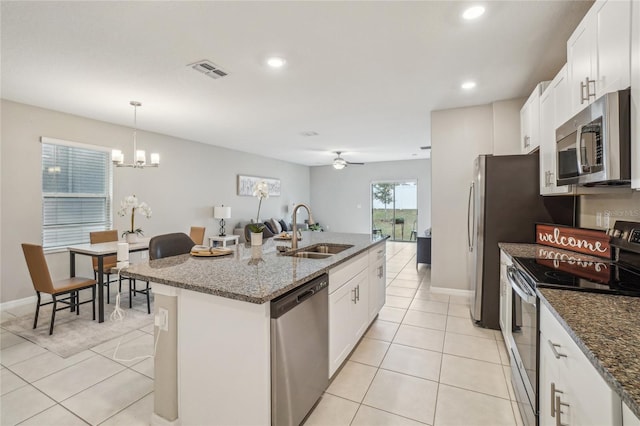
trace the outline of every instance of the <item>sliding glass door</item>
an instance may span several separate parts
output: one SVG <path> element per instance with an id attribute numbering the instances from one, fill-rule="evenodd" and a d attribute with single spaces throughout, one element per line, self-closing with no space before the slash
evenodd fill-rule
<path id="1" fill-rule="evenodd" d="M 407 180 L 405 181 L 396 181 L 376 182 L 371 184 L 372 208 L 372 234 L 377 234 L 388 235 L 392 241 L 416 241 L 417 217 L 417 184 L 415 180 Z"/>

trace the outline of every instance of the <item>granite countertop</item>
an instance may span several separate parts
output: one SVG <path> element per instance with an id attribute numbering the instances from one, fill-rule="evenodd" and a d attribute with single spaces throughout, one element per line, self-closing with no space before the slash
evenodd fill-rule
<path id="1" fill-rule="evenodd" d="M 342 263 L 378 244 L 383 243 L 387 237 L 373 237 L 367 234 L 356 234 L 308 231 L 302 233 L 303 237 L 298 243 L 299 248 L 320 243 L 348 244 L 354 246 L 325 259 L 312 259 L 284 256 L 278 253 L 276 246 L 291 246 L 291 241 L 276 241 L 272 238 L 266 239 L 261 249 L 242 244 L 231 246 L 234 251 L 231 255 L 216 257 L 195 257 L 188 254 L 170 257 L 132 265 L 122 271 L 121 275 L 145 281 L 150 281 L 166 285 L 258 304 L 267 302 Z"/>
<path id="2" fill-rule="evenodd" d="M 502 242 L 498 244 L 499 248 L 512 257 L 535 258 L 567 260 L 577 260 L 590 261 L 607 262 L 610 260 L 594 256 L 575 252 L 559 248 L 551 247 L 543 245 L 530 243 L 506 243 Z"/>
<path id="3" fill-rule="evenodd" d="M 543 303 L 545 303 L 605 380 L 620 396 L 636 416 L 640 417 L 640 298 L 565 290 L 544 288 L 537 288 L 538 292 Z"/>
<path id="4" fill-rule="evenodd" d="M 640 298 L 615 295 L 538 287 L 537 292 L 541 299 L 580 348 L 603 378 L 620 396 L 623 402 L 627 404 L 636 416 L 640 417 Z M 512 243 L 499 243 L 499 247 L 512 257 L 536 258 L 606 262 L 610 260 L 537 244 Z"/>

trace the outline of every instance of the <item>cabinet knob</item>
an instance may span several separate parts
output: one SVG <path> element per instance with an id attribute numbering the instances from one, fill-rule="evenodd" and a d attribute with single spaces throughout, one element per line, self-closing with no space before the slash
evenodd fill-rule
<path id="1" fill-rule="evenodd" d="M 580 92 L 581 100 L 580 99 L 581 106 L 585 101 L 588 102 L 592 96 L 594 99 L 596 95 L 595 84 L 596 80 L 591 80 L 587 75 L 584 82 L 580 82 L 580 86 L 581 94 Z M 589 86 L 591 83 L 593 86 L 593 93 L 591 93 Z M 586 96 L 585 94 L 586 91 Z"/>
<path id="2" fill-rule="evenodd" d="M 559 359 L 563 357 L 567 358 L 567 355 L 559 352 L 555 349 L 558 348 L 562 347 L 561 346 L 560 344 L 556 344 L 548 340 L 548 342 L 554 355 L 556 359 Z"/>

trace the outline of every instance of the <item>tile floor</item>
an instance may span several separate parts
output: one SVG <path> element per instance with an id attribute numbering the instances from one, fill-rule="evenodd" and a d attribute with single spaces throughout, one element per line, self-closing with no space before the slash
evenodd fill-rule
<path id="1" fill-rule="evenodd" d="M 387 243 L 387 303 L 309 417 L 305 425 L 520 425 L 521 420 L 513 399 L 506 353 L 500 332 L 475 328 L 469 318 L 466 298 L 430 293 L 430 269 L 423 265 L 415 271 L 415 245 L 407 243 Z M 116 361 L 111 358 L 118 341 L 110 341 L 65 359 L 0 328 L 0 425 L 148 425 L 153 408 L 153 359 L 134 362 Z M 118 355 L 126 359 L 149 352 L 153 345 L 153 327 L 149 326 L 125 335 Z M 0 312 L 1 320 L 33 312 L 32 305 Z"/>

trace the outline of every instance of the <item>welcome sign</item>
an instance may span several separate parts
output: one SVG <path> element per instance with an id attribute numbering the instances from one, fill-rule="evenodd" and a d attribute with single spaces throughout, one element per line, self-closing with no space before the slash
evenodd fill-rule
<path id="1" fill-rule="evenodd" d="M 609 241 L 609 236 L 603 231 L 591 230 L 587 229 L 567 227 L 555 225 L 536 224 L 536 243 L 539 244 L 573 251 L 586 254 L 602 257 L 611 258 L 611 251 Z"/>

